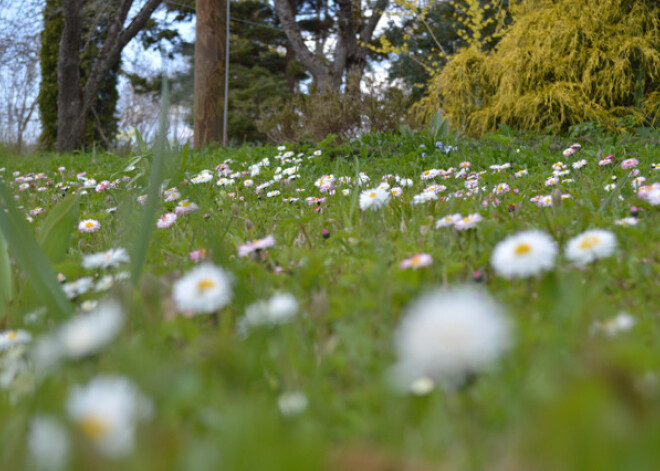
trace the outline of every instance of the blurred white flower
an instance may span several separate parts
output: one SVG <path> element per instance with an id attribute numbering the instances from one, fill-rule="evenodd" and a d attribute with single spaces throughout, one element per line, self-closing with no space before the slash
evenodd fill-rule
<path id="1" fill-rule="evenodd" d="M 8 350 L 14 347 L 28 343 L 32 340 L 32 336 L 28 331 L 20 330 L 8 330 L 0 332 L 0 352 Z"/>
<path id="2" fill-rule="evenodd" d="M 635 317 L 625 312 L 622 312 L 607 320 L 594 322 L 591 329 L 591 335 L 601 333 L 608 337 L 613 337 L 621 333 L 629 331 L 636 325 L 637 321 Z"/>
<path id="3" fill-rule="evenodd" d="M 307 397 L 301 392 L 296 391 L 292 392 L 288 392 L 281 394 L 278 398 L 278 407 L 282 415 L 289 417 L 302 413 L 307 408 L 308 402 Z"/>
<path id="4" fill-rule="evenodd" d="M 120 305 L 115 302 L 108 302 L 100 304 L 93 312 L 78 316 L 70 320 L 61 327 L 57 333 L 56 337 L 60 345 L 62 355 L 75 359 L 95 354 L 112 341 L 118 334 L 123 324 L 124 314 Z"/>
<path id="5" fill-rule="evenodd" d="M 247 329 L 265 325 L 272 326 L 288 322 L 294 318 L 298 312 L 299 308 L 298 302 L 294 296 L 288 293 L 278 293 L 266 300 L 259 301 L 249 305 L 246 309 L 245 315 L 239 320 L 239 329 L 242 333 L 246 333 Z"/>
<path id="6" fill-rule="evenodd" d="M 492 364 L 510 346 L 511 340 L 510 326 L 501 306 L 484 293 L 465 287 L 446 290 L 437 290 L 420 298 L 407 309 L 396 334 L 395 341 L 398 361 L 393 370 L 395 384 L 407 392 L 414 383 L 422 378 L 428 378 L 437 381 L 447 381 L 450 385 L 460 383 L 465 376 L 483 370 Z"/>
<path id="7" fill-rule="evenodd" d="M 632 217 L 627 217 L 620 219 L 615 222 L 616 224 L 624 227 L 631 226 L 636 226 L 638 223 L 638 219 L 635 217 L 630 216 Z"/>
<path id="8" fill-rule="evenodd" d="M 129 263 L 129 257 L 127 251 L 123 248 L 119 247 L 103 252 L 93 254 L 85 255 L 84 254 L 82 264 L 85 269 L 92 269 L 99 268 L 106 269 L 112 267 L 117 267 L 120 263 Z"/>
<path id="9" fill-rule="evenodd" d="M 86 387 L 76 386 L 69 396 L 67 410 L 70 418 L 87 438 L 91 440 L 98 452 L 108 457 L 122 457 L 131 452 L 134 446 L 134 437 L 137 420 L 146 420 L 152 415 L 153 406 L 130 381 L 122 377 L 98 376 L 90 381 Z"/>
<path id="10" fill-rule="evenodd" d="M 475 213 L 464 217 L 462 219 L 458 220 L 454 223 L 454 228 L 457 230 L 467 230 L 471 229 L 476 228 L 477 224 L 483 220 L 483 217 L 479 213 Z"/>
<path id="11" fill-rule="evenodd" d="M 204 263 L 197 266 L 173 284 L 173 297 L 178 309 L 182 311 L 191 311 L 197 314 L 214 312 L 228 304 L 232 297 L 231 280 L 230 275 L 221 268 L 208 263 Z"/>
<path id="12" fill-rule="evenodd" d="M 585 232 L 568 241 L 565 252 L 568 259 L 573 262 L 579 265 L 585 265 L 597 259 L 609 257 L 613 254 L 617 244 L 615 235 L 610 231 L 599 229 L 593 229 Z"/>
<path id="13" fill-rule="evenodd" d="M 58 421 L 51 417 L 45 416 L 37 416 L 31 421 L 28 438 L 28 447 L 32 461 L 36 470 L 41 471 L 56 471 L 66 468 L 68 462 L 70 442 L 66 430 Z"/>
<path id="14" fill-rule="evenodd" d="M 380 187 L 375 188 L 363 191 L 360 195 L 359 200 L 360 209 L 364 211 L 368 209 L 375 210 L 380 208 L 384 206 L 388 203 L 390 199 L 390 195 L 389 191 Z"/>
<path id="15" fill-rule="evenodd" d="M 61 286 L 64 292 L 69 299 L 73 299 L 86 293 L 93 287 L 94 283 L 92 277 L 83 277 L 68 283 L 63 283 Z"/>
<path id="16" fill-rule="evenodd" d="M 438 229 L 440 228 L 452 226 L 457 222 L 463 219 L 462 215 L 457 213 L 458 214 L 454 214 L 447 216 L 446 216 L 436 221 L 435 228 Z"/>
<path id="17" fill-rule="evenodd" d="M 557 244 L 548 234 L 537 230 L 533 230 L 518 233 L 505 239 L 497 244 L 491 256 L 491 265 L 498 274 L 506 278 L 523 278 L 538 274 L 544 271 L 548 271 L 553 268 L 558 251 Z"/>

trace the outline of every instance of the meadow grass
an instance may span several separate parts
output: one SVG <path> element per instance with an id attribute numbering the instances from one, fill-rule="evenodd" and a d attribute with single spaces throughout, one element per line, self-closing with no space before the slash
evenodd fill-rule
<path id="1" fill-rule="evenodd" d="M 635 157 L 646 185 L 660 180 L 655 140 L 636 138 L 583 142 L 582 150 L 566 158 L 561 152 L 571 143 L 541 137 L 523 141 L 500 135 L 479 141 L 452 139 L 455 149 L 446 154 L 425 136 L 372 135 L 340 146 L 245 147 L 194 152 L 170 149 L 163 154 L 163 189 L 176 187 L 182 195 L 178 201 L 155 200 L 155 217 L 172 211 L 184 198 L 200 206 L 197 211 L 181 215 L 169 229 L 152 228 L 142 275 L 72 298 L 76 310 L 94 310 L 93 300 L 116 298 L 127 315 L 119 335 L 97 352 L 36 371 L 33 349 L 69 317 L 47 306 L 43 292 L 29 285 L 10 245 L 13 294 L 0 319 L 0 330 L 29 331 L 33 341 L 0 351 L 0 469 L 36 469 L 27 441 L 33 417 L 47 415 L 60 424 L 71 442 L 65 469 L 287 470 L 578 469 L 619 470 L 652 469 L 660 457 L 660 378 L 658 209 L 640 198 L 622 161 Z M 130 156 L 90 153 L 2 159 L 2 177 L 37 237 L 46 219 L 68 195 L 78 194 L 75 220 L 60 224 L 68 230 L 51 236 L 65 242 L 64 255 L 51 266 L 68 281 L 134 270 L 128 263 L 108 270 L 82 268 L 83 256 L 123 246 L 133 257 L 144 229 L 138 196 L 146 194 L 155 154 L 144 148 Z M 388 374 L 397 360 L 393 340 L 406 306 L 434 288 L 469 285 L 486 291 L 504 306 L 513 327 L 511 348 L 488 369 L 450 385 L 440 383 L 424 394 L 403 393 L 391 387 Z M 71 418 L 66 406 L 73 388 L 103 373 L 128 378 L 153 403 L 153 415 L 135 429 L 135 448 L 123 457 L 104 456 Z M 532 227 L 549 233 L 561 249 L 553 270 L 523 280 L 498 277 L 489 262 L 494 246 L 506 237 Z M 214 314 L 191 315 L 178 309 L 171 296 L 173 284 L 199 263 L 190 260 L 191 251 L 206 249 L 206 259 L 232 275 L 232 301 Z M 298 315 L 288 323 L 240 330 L 247 307 L 278 292 L 292 293 L 301 305 Z M 563 251 L 568 240 L 593 227 L 613 231 L 618 242 L 615 254 L 582 267 L 568 261 Z M 360 209 L 360 192 L 380 184 L 386 174 L 411 179 L 413 184 L 379 210 Z M 434 228 L 438 219 L 455 213 L 482 215 L 475 229 Z M 239 258 L 241 244 L 272 235 L 275 246 Z M 469 172 L 479 172 L 478 193 L 468 196 L 465 177 L 455 178 L 462 162 L 470 162 Z M 433 263 L 416 269 L 400 269 L 400 261 L 419 253 L 431 254 Z M 413 197 L 431 184 L 447 186 L 434 200 L 412 205 Z M 237 175 L 233 186 L 218 186 L 219 171 L 248 172 L 261 162 L 258 175 Z M 570 170 L 555 186 L 544 185 L 559 160 Z M 257 186 L 273 180 L 277 167 L 294 168 L 295 179 L 281 178 L 257 193 Z M 631 329 L 615 329 L 612 318 L 624 311 L 635 319 Z M 96 232 L 79 232 L 77 222 L 95 218 L 102 227 Z M 100 192 L 77 175 L 85 171 L 85 178 L 118 183 Z M 334 174 L 334 192 L 321 192 L 315 181 Z M 451 169 L 447 176 L 421 180 L 426 169 Z M 639 224 L 622 226 L 615 222 L 629 215 L 635 205 Z M 551 195 L 554 205 L 542 208 L 530 198 Z M 214 176 L 208 182 L 193 184 L 205 168 Z M 613 163 L 599 166 L 599 160 L 613 154 Z M 497 195 L 495 189 L 504 182 L 510 191 Z M 571 165 L 583 158 L 588 164 L 576 170 Z"/>

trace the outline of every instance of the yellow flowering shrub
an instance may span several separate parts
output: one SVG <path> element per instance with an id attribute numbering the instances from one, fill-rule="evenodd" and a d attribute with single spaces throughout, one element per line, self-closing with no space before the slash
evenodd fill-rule
<path id="1" fill-rule="evenodd" d="M 428 120 L 438 108 L 442 109 L 455 127 L 475 136 L 504 125 L 523 130 L 543 132 L 563 132 L 571 125 L 596 120 L 612 130 L 620 117 L 631 116 L 637 124 L 656 124 L 660 99 L 660 11 L 652 2 L 623 0 L 524 0 L 510 6 L 513 23 L 504 33 L 498 46 L 489 53 L 474 47 L 466 48 L 454 55 L 443 69 L 434 75 L 426 95 L 413 110 L 418 119 Z"/>

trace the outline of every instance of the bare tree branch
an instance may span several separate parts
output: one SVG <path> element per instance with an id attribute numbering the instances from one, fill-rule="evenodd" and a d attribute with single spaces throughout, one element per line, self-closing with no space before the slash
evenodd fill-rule
<path id="1" fill-rule="evenodd" d="M 330 79 L 330 74 L 327 68 L 309 49 L 305 43 L 288 0 L 274 0 L 275 8 L 279 19 L 289 42 L 297 57 L 303 65 L 312 75 L 316 84 L 321 88 L 329 85 Z"/>

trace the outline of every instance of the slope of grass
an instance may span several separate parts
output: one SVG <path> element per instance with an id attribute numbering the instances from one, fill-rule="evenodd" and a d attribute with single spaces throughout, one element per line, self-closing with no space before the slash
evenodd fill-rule
<path id="1" fill-rule="evenodd" d="M 158 216 L 173 210 L 183 198 L 197 204 L 200 210 L 180 216 L 170 228 L 153 231 L 140 281 L 116 281 L 110 290 L 90 291 L 72 299 L 79 310 L 93 309 L 93 300 L 117 298 L 127 314 L 119 335 L 92 356 L 65 360 L 43 372 L 35 371 L 34 348 L 64 321 L 46 309 L 40 293 L 27 285 L 17 265 L 12 266 L 17 294 L 0 319 L 2 330 L 22 329 L 32 334 L 32 342 L 0 352 L 0 469 L 33 469 L 27 439 L 32 418 L 48 414 L 62 426 L 71 444 L 67 469 L 287 470 L 484 469 L 518 470 L 541 469 L 650 469 L 658 460 L 660 432 L 660 358 L 658 209 L 639 198 L 622 160 L 635 157 L 646 185 L 660 179 L 654 142 L 639 140 L 590 142 L 570 158 L 562 155 L 563 146 L 539 138 L 528 143 L 499 140 L 451 142 L 458 148 L 446 154 L 421 137 L 405 141 L 381 134 L 336 148 L 286 148 L 245 148 L 197 152 L 171 151 L 165 161 L 164 188 L 177 187 L 183 197 L 177 201 L 158 200 Z M 96 232 L 74 231 L 64 259 L 53 266 L 69 282 L 89 275 L 98 283 L 106 270 L 82 268 L 83 256 L 121 246 L 133 254 L 143 206 L 136 200 L 147 192 L 152 156 L 147 153 L 136 159 L 111 155 L 77 154 L 3 160 L 3 178 L 36 232 L 66 194 L 80 194 L 79 220 L 97 219 L 102 227 Z M 392 341 L 406 306 L 434 287 L 466 284 L 485 290 L 505 307 L 514 331 L 512 347 L 491 368 L 451 389 L 440 384 L 426 395 L 403 394 L 392 389 L 386 378 L 397 357 Z M 66 412 L 72 389 L 101 374 L 122 376 L 132 381 L 153 404 L 152 418 L 136 427 L 134 451 L 123 457 L 104 456 Z M 532 227 L 550 233 L 561 249 L 554 270 L 529 279 L 509 280 L 499 277 L 488 263 L 494 246 L 507 236 Z M 207 260 L 233 274 L 232 302 L 215 314 L 194 316 L 178 310 L 171 297 L 172 285 L 195 265 L 189 253 L 204 248 Z M 297 317 L 285 324 L 251 329 L 247 336 L 238 329 L 247 307 L 278 292 L 292 293 L 301 305 Z M 567 240 L 593 227 L 611 230 L 619 241 L 614 255 L 581 268 L 567 261 L 563 251 Z M 413 182 L 379 211 L 361 211 L 360 192 L 378 185 L 387 174 L 390 187 L 396 187 L 395 175 Z M 435 229 L 436 220 L 454 213 L 483 215 L 475 230 Z M 238 257 L 239 245 L 273 234 L 275 246 L 246 257 Z M 607 322 L 623 310 L 636 320 L 631 330 L 607 335 Z M 478 174 L 478 193 L 467 197 L 466 177 L 455 177 L 464 161 Z M 413 205 L 413 197 L 431 184 L 447 186 L 434 201 Z M 417 253 L 431 254 L 431 266 L 402 270 L 399 262 Z M 568 173 L 554 186 L 545 186 L 557 161 L 565 162 Z M 99 192 L 76 176 L 82 172 L 97 182 L 117 180 L 116 186 Z M 230 187 L 215 184 L 224 168 L 241 173 Z M 314 182 L 329 174 L 335 175 L 335 192 L 321 192 Z M 283 177 L 257 193 L 257 187 L 295 165 L 295 179 Z M 615 222 L 630 215 L 632 205 L 638 207 L 638 225 L 623 227 Z M 452 169 L 446 178 L 421 179 L 427 169 Z M 529 199 L 554 193 L 554 207 L 541 207 Z M 286 407 L 293 392 L 305 397 L 307 407 Z M 214 176 L 207 183 L 192 183 L 205 168 Z M 124 265 L 106 271 L 115 275 L 130 270 Z M 601 166 L 598 161 L 612 153 L 613 163 Z M 495 189 L 505 182 L 510 191 L 497 195 Z M 571 165 L 583 158 L 588 163 L 578 170 Z M 258 176 L 246 173 L 261 161 Z"/>

